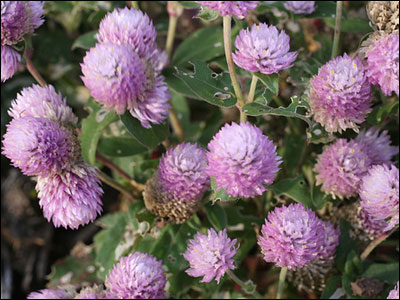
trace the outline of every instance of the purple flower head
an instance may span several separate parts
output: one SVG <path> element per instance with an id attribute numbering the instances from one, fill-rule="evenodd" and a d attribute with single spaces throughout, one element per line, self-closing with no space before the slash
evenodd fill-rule
<path id="1" fill-rule="evenodd" d="M 366 51 L 366 61 L 365 68 L 368 81 L 372 84 L 380 88 L 386 96 L 390 96 L 393 91 L 399 96 L 399 32 L 397 31 L 391 34 L 383 35 L 376 39 L 375 38 Z"/>
<path id="2" fill-rule="evenodd" d="M 81 225 L 85 225 L 93 221 L 102 210 L 102 202 L 100 198 L 103 192 L 100 186 L 100 181 L 97 174 L 96 168 L 82 161 L 59 173 L 48 176 L 39 176 L 37 180 L 36 190 L 40 199 L 39 204 L 43 211 L 45 217 L 50 223 L 51 219 L 55 227 L 63 226 L 65 228 L 77 229 Z"/>
<path id="3" fill-rule="evenodd" d="M 399 286 L 399 282 L 398 280 L 397 284 L 390 292 L 387 298 L 388 299 L 399 299 L 399 292 L 400 288 Z"/>
<path id="4" fill-rule="evenodd" d="M 358 131 L 358 124 L 363 122 L 368 114 L 371 110 L 371 100 L 372 96 L 370 84 L 367 79 L 361 60 L 358 58 L 351 59 L 346 53 L 343 57 L 338 57 L 328 62 L 319 69 L 318 74 L 310 80 L 310 88 L 308 97 L 314 119 L 324 126 L 325 130 L 329 132 L 340 132 L 349 128 Z"/>
<path id="5" fill-rule="evenodd" d="M 18 69 L 18 65 L 21 59 L 21 55 L 11 47 L 7 45 L 1 45 L 1 81 L 4 82 L 15 74 Z"/>
<path id="6" fill-rule="evenodd" d="M 33 33 L 36 28 L 43 24 L 44 20 L 42 19 L 44 11 L 44 1 L 1 1 L 1 45 L 12 45 L 21 41 L 24 35 Z"/>
<path id="7" fill-rule="evenodd" d="M 161 158 L 158 168 L 158 181 L 164 192 L 171 194 L 176 199 L 180 199 L 185 202 L 198 201 L 207 189 L 209 185 L 209 178 L 206 172 L 207 162 L 206 151 L 195 144 L 187 143 L 182 143 L 173 148 L 170 148 Z"/>
<path id="8" fill-rule="evenodd" d="M 265 186 L 273 183 L 275 176 L 279 169 L 280 159 L 276 152 L 276 146 L 262 132 L 258 127 L 247 122 L 239 124 L 233 123 L 231 125 L 227 124 L 215 135 L 213 139 L 208 145 L 210 152 L 207 153 L 208 165 L 207 172 L 210 177 L 214 177 L 218 188 L 224 188 L 228 194 L 235 196 L 240 196 L 248 198 L 260 195 L 268 189 Z"/>
<path id="9" fill-rule="evenodd" d="M 320 250 L 319 258 L 323 260 L 328 259 L 334 256 L 335 255 L 336 247 L 338 246 L 339 242 L 339 238 L 340 232 L 339 228 L 335 228 L 333 224 L 327 221 L 321 221 L 323 225 L 324 229 L 324 242 Z"/>
<path id="10" fill-rule="evenodd" d="M 359 224 L 360 225 L 354 227 L 356 227 L 360 226 L 365 233 L 369 240 L 372 240 L 382 234 L 388 226 L 388 223 L 384 220 L 374 220 L 363 208 L 359 206 L 357 209 L 357 214 L 356 219 Z"/>
<path id="11" fill-rule="evenodd" d="M 8 114 L 15 119 L 25 117 L 46 118 L 53 121 L 62 123 L 69 122 L 73 124 L 77 124 L 78 119 L 67 104 L 66 99 L 62 97 L 61 93 L 56 92 L 53 86 L 47 84 L 44 88 L 35 84 L 31 86 L 33 87 L 25 88 L 18 94 L 16 99 L 11 103 L 11 107 Z"/>
<path id="12" fill-rule="evenodd" d="M 322 184 L 321 190 L 334 196 L 338 196 L 340 199 L 355 196 L 357 192 L 363 176 L 366 174 L 371 164 L 371 160 L 368 156 L 363 146 L 352 140 L 348 142 L 344 139 L 338 139 L 335 143 L 324 149 L 323 153 L 318 156 L 317 163 L 314 168 L 313 171 L 317 173 L 316 178 L 316 184 L 318 185 Z"/>
<path id="13" fill-rule="evenodd" d="M 118 298 L 123 299 L 165 299 L 165 293 L 166 278 L 162 266 L 162 262 L 158 260 L 154 257 L 145 253 L 137 252 L 126 257 L 122 257 L 116 265 L 115 265 L 106 278 L 105 283 L 106 288 Z"/>
<path id="14" fill-rule="evenodd" d="M 399 224 L 399 171 L 394 165 L 390 166 L 384 165 L 375 165 L 370 168 L 368 173 L 362 180 L 359 193 L 361 200 L 361 206 L 369 216 L 373 220 L 379 221 L 384 220 L 388 222 L 388 226 L 383 231 L 388 231 Z"/>
<path id="15" fill-rule="evenodd" d="M 258 239 L 258 243 L 261 248 L 265 261 L 274 263 L 280 267 L 287 267 L 291 269 L 301 268 L 316 259 L 321 255 L 321 249 L 326 243 L 327 234 L 325 225 L 315 214 L 311 209 L 306 209 L 302 204 L 298 203 L 287 206 L 277 207 L 268 214 L 268 219 L 261 229 L 261 234 Z"/>
<path id="16" fill-rule="evenodd" d="M 4 136 L 3 145 L 3 154 L 10 159 L 13 165 L 21 169 L 22 173 L 29 176 L 34 175 L 40 175 L 44 176 L 60 172 L 64 169 L 74 164 L 80 152 L 78 141 L 72 130 L 61 126 L 57 123 L 44 118 L 23 117 L 25 118 L 13 119 L 7 126 L 7 131 Z"/>
<path id="17" fill-rule="evenodd" d="M 113 296 L 102 289 L 104 288 L 101 286 L 95 285 L 92 287 L 87 287 L 82 289 L 74 298 L 75 299 L 114 299 L 117 297 L 111 297 L 109 296 Z"/>
<path id="18" fill-rule="evenodd" d="M 284 6 L 286 9 L 296 14 L 310 14 L 314 12 L 316 8 L 316 6 L 315 1 L 285 1 Z"/>
<path id="19" fill-rule="evenodd" d="M 200 4 L 205 6 L 209 9 L 216 11 L 218 11 L 221 16 L 234 16 L 239 19 L 242 19 L 248 16 L 250 10 L 254 10 L 258 5 L 260 1 L 196 1 Z"/>
<path id="20" fill-rule="evenodd" d="M 88 87 L 91 95 L 108 109 L 114 110 L 119 114 L 123 114 L 126 109 L 132 109 L 137 101 L 139 96 L 144 91 L 146 80 L 145 65 L 135 52 L 133 52 L 131 47 L 122 45 L 111 44 L 98 44 L 93 48 L 88 51 L 81 64 L 83 76 L 81 77 L 86 87 Z"/>
<path id="21" fill-rule="evenodd" d="M 235 269 L 233 256 L 235 255 L 239 246 L 236 247 L 237 240 L 235 239 L 231 240 L 227 235 L 226 229 L 223 230 L 217 233 L 214 229 L 210 228 L 207 235 L 198 232 L 189 242 L 187 250 L 183 255 L 185 259 L 189 262 L 190 268 L 185 272 L 192 277 L 197 277 L 204 276 L 201 282 L 210 282 L 215 276 L 215 280 L 219 283 L 221 278 L 227 270 L 231 270 Z"/>
<path id="22" fill-rule="evenodd" d="M 59 289 L 44 289 L 37 292 L 31 292 L 27 297 L 27 299 L 70 299 L 70 295 L 66 291 Z"/>
<path id="23" fill-rule="evenodd" d="M 236 64 L 241 67 L 252 72 L 260 72 L 266 74 L 272 74 L 291 67 L 297 56 L 297 52 L 289 52 L 290 47 L 289 43 L 290 39 L 283 29 L 280 33 L 275 26 L 271 25 L 269 26 L 264 23 L 259 24 L 255 24 L 249 29 L 242 29 L 235 41 L 235 46 L 237 49 L 233 55 L 233 59 Z"/>
<path id="24" fill-rule="evenodd" d="M 360 133 L 356 138 L 355 141 L 362 146 L 371 160 L 371 165 L 380 164 L 390 164 L 392 157 L 396 155 L 399 151 L 398 146 L 390 146 L 391 142 L 390 137 L 387 130 L 380 132 L 378 128 L 371 127 L 367 131 L 363 130 Z"/>

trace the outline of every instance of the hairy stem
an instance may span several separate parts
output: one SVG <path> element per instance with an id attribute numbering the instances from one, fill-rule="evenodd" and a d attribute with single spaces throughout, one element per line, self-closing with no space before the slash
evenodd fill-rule
<path id="1" fill-rule="evenodd" d="M 398 229 L 398 226 L 397 226 L 388 232 L 381 234 L 378 238 L 371 242 L 363 252 L 361 255 L 361 260 L 365 260 L 372 251 L 380 244 L 385 240 L 394 232 Z"/>
<path id="2" fill-rule="evenodd" d="M 257 298 L 264 298 L 256 291 L 256 287 L 255 284 L 251 281 L 244 282 L 235 275 L 232 271 L 228 269 L 227 272 L 228 276 L 237 284 L 239 285 L 246 294 L 255 296 Z"/>
<path id="3" fill-rule="evenodd" d="M 223 16 L 223 28 L 224 44 L 225 54 L 230 75 L 235 94 L 238 102 L 238 108 L 240 111 L 240 122 L 247 122 L 247 115 L 243 112 L 242 108 L 245 104 L 242 92 L 238 81 L 236 72 L 232 56 L 232 50 L 231 27 L 231 16 Z"/>
<path id="4" fill-rule="evenodd" d="M 33 50 L 31 42 L 31 37 L 26 35 L 25 40 L 25 48 L 23 56 L 25 60 L 26 64 L 26 67 L 29 72 L 39 84 L 43 87 L 47 85 L 46 81 L 44 80 L 33 64 L 31 60 L 31 58 L 33 54 Z"/>
<path id="5" fill-rule="evenodd" d="M 334 58 L 338 55 L 339 49 L 339 43 L 341 27 L 341 19 L 342 15 L 343 1 L 337 1 L 336 12 L 336 20 L 335 25 L 334 38 L 332 50 L 332 57 L 330 58 Z"/>
<path id="6" fill-rule="evenodd" d="M 282 267 L 280 272 L 278 285 L 278 289 L 276 297 L 276 299 L 282 299 L 282 294 L 285 281 L 287 272 L 287 267 Z"/>
<path id="7" fill-rule="evenodd" d="M 100 171 L 98 171 L 98 175 L 100 180 L 108 185 L 113 188 L 117 190 L 122 193 L 125 197 L 132 201 L 136 202 L 137 201 L 128 190 L 127 190 L 121 185 L 112 178 Z"/>
<path id="8" fill-rule="evenodd" d="M 254 101 L 254 97 L 257 84 L 258 78 L 253 74 L 250 88 L 248 96 L 247 103 L 252 103 Z"/>

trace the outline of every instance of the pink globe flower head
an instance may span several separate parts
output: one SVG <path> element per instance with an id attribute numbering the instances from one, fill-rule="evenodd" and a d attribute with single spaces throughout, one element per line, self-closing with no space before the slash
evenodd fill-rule
<path id="1" fill-rule="evenodd" d="M 162 262 L 158 260 L 154 257 L 145 253 L 135 252 L 136 253 L 121 258 L 117 264 L 115 265 L 106 278 L 105 285 L 109 292 L 121 299 L 165 299 L 165 293 L 166 277 L 162 266 Z"/>
<path id="2" fill-rule="evenodd" d="M 274 263 L 280 267 L 287 267 L 294 270 L 304 266 L 318 258 L 321 254 L 321 249 L 326 243 L 326 239 L 327 235 L 325 226 L 322 222 L 311 209 L 306 209 L 301 203 L 280 207 L 276 207 L 273 211 L 269 213 L 264 225 L 262 227 L 260 236 L 258 238 L 258 243 L 261 248 L 265 261 Z M 328 241 L 328 245 L 332 245 L 335 243 Z M 331 250 L 325 252 L 330 254 Z"/>
<path id="3" fill-rule="evenodd" d="M 74 164 L 80 154 L 79 142 L 71 129 L 61 126 L 57 123 L 44 118 L 23 117 L 25 118 L 13 119 L 7 126 L 7 131 L 4 136 L 3 145 L 3 154 L 10 159 L 13 165 L 21 169 L 22 173 L 29 176 L 36 175 L 46 176 L 52 174 L 60 172 L 64 169 Z"/>
<path id="4" fill-rule="evenodd" d="M 100 186 L 100 181 L 97 174 L 96 168 L 82 161 L 59 173 L 48 176 L 38 176 L 36 187 L 40 199 L 39 204 L 43 211 L 45 217 L 49 222 L 52 221 L 55 227 L 60 227 L 76 229 L 81 225 L 85 225 L 93 221 L 102 210 L 102 202 L 100 198 L 103 192 Z"/>
<path id="5" fill-rule="evenodd" d="M 400 288 L 399 285 L 399 281 L 398 281 L 394 288 L 394 289 L 391 290 L 387 298 L 388 299 L 399 299 L 399 292 Z"/>
<path id="6" fill-rule="evenodd" d="M 27 299 L 70 299 L 71 295 L 65 291 L 60 289 L 44 289 L 37 292 L 31 292 L 27 297 Z"/>
<path id="7" fill-rule="evenodd" d="M 324 229 L 324 242 L 320 250 L 319 259 L 323 259 L 321 260 L 328 259 L 334 257 L 336 249 L 339 243 L 339 238 L 340 232 L 339 228 L 335 228 L 333 224 L 327 221 L 321 221 L 323 225 Z"/>
<path id="8" fill-rule="evenodd" d="M 158 168 L 158 181 L 164 192 L 172 194 L 175 199 L 180 199 L 185 202 L 198 201 L 207 189 L 209 185 L 209 178 L 206 172 L 207 162 L 206 151 L 195 144 L 187 143 L 182 143 L 173 148 L 170 148 L 161 158 Z"/>
<path id="9" fill-rule="evenodd" d="M 372 240 L 376 238 L 382 234 L 388 226 L 388 222 L 384 220 L 376 220 L 371 217 L 364 209 L 360 206 L 357 210 L 357 214 L 356 218 L 358 222 L 358 224 L 354 227 L 361 227 L 364 232 L 366 237 L 370 240 Z"/>
<path id="10" fill-rule="evenodd" d="M 314 12 L 316 8 L 316 6 L 315 1 L 285 1 L 284 6 L 286 9 L 296 14 L 310 14 Z"/>
<path id="11" fill-rule="evenodd" d="M 234 16 L 239 19 L 243 19 L 248 16 L 250 10 L 254 10 L 258 5 L 260 1 L 196 1 L 200 4 L 205 6 L 209 9 L 220 12 L 219 13 L 222 17 L 227 16 Z"/>
<path id="12" fill-rule="evenodd" d="M 366 174 L 371 164 L 371 160 L 367 154 L 363 146 L 352 140 L 348 142 L 344 139 L 338 139 L 335 143 L 324 149 L 323 153 L 318 156 L 317 163 L 314 168 L 313 171 L 317 173 L 316 178 L 316 185 L 322 185 L 321 190 L 341 199 L 351 197 L 356 195 L 363 176 Z"/>
<path id="13" fill-rule="evenodd" d="M 1 81 L 4 82 L 10 78 L 16 73 L 18 69 L 18 65 L 21 59 L 21 55 L 11 47 L 7 45 L 1 45 Z"/>
<path id="14" fill-rule="evenodd" d="M 371 127 L 367 130 L 362 130 L 355 140 L 358 144 L 362 145 L 367 154 L 371 160 L 371 165 L 380 164 L 391 164 L 392 157 L 398 154 L 399 150 L 398 146 L 390 146 L 391 142 L 390 137 L 387 130 L 380 132 L 378 128 Z"/>
<path id="15" fill-rule="evenodd" d="M 105 291 L 102 286 L 94 285 L 95 286 L 83 288 L 74 298 L 75 299 L 113 299 L 117 298 L 113 295 Z"/>
<path id="16" fill-rule="evenodd" d="M 358 132 L 358 125 L 364 121 L 367 115 L 371 110 L 371 100 L 372 96 L 370 84 L 367 79 L 363 64 L 359 58 L 353 59 L 346 54 L 342 57 L 338 57 L 328 62 L 319 69 L 318 74 L 310 80 L 310 89 L 308 93 L 308 97 L 312 113 L 315 121 L 321 124 L 327 132 L 341 132 L 349 128 L 353 129 L 354 131 Z"/>
<path id="17" fill-rule="evenodd" d="M 207 173 L 210 177 L 214 177 L 218 188 L 224 188 L 228 194 L 234 196 L 240 196 L 248 198 L 260 195 L 268 189 L 265 186 L 273 183 L 275 176 L 278 171 L 281 157 L 277 156 L 276 149 L 272 141 L 267 138 L 258 127 L 247 122 L 239 124 L 233 123 L 231 125 L 227 124 L 215 135 L 213 139 L 208 145 L 210 152 L 207 153 L 208 163 Z"/>
<path id="18" fill-rule="evenodd" d="M 290 52 L 289 36 L 283 31 L 279 32 L 275 26 L 271 25 L 269 26 L 263 22 L 259 24 L 255 24 L 249 29 L 242 29 L 236 39 L 235 42 L 236 51 L 232 55 L 235 63 L 242 68 L 252 72 L 260 72 L 266 74 L 272 74 L 291 67 L 297 56 L 297 52 Z"/>
<path id="19" fill-rule="evenodd" d="M 366 59 L 365 68 L 368 81 L 372 84 L 380 88 L 384 94 L 384 95 L 389 96 L 394 92 L 399 96 L 399 32 L 397 31 L 390 34 L 383 35 L 375 39 L 372 42 L 365 51 L 366 55 Z"/>
<path id="20" fill-rule="evenodd" d="M 9 115 L 15 119 L 25 117 L 46 118 L 56 122 L 77 124 L 78 119 L 74 114 L 71 108 L 67 105 L 66 100 L 61 94 L 56 92 L 53 86 L 49 85 L 42 87 L 39 85 L 35 84 L 31 87 L 25 88 L 18 94 L 16 99 L 11 103 L 11 107 L 9 110 Z"/>
<path id="21" fill-rule="evenodd" d="M 361 200 L 360 205 L 362 207 L 372 220 L 380 221 L 385 220 L 388 224 L 384 231 L 389 231 L 397 225 L 399 224 L 399 170 L 393 165 L 390 166 L 386 165 L 375 165 L 370 168 L 368 174 L 363 177 L 359 192 Z"/>
<path id="22" fill-rule="evenodd" d="M 227 235 L 226 229 L 223 230 L 217 233 L 214 229 L 210 228 L 207 235 L 198 232 L 189 242 L 187 250 L 183 255 L 185 259 L 189 262 L 190 268 L 185 272 L 192 277 L 197 277 L 204 276 L 201 282 L 209 282 L 215 278 L 218 284 L 219 284 L 221 278 L 226 273 L 224 272 L 235 269 L 233 256 L 235 255 L 239 246 L 236 247 L 237 240 L 235 239 L 231 240 Z"/>
<path id="23" fill-rule="evenodd" d="M 1 45 L 12 45 L 21 41 L 24 35 L 33 33 L 36 28 L 43 24 L 44 20 L 42 19 L 44 11 L 44 1 L 1 1 Z"/>

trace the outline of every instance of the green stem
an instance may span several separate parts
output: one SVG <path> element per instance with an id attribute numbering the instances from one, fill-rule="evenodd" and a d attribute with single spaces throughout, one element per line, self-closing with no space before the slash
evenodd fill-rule
<path id="1" fill-rule="evenodd" d="M 337 1 L 336 14 L 336 20 L 335 25 L 334 38 L 332 52 L 332 58 L 334 58 L 338 55 L 339 49 L 339 43 L 341 27 L 341 19 L 342 15 L 343 1 Z"/>
<path id="2" fill-rule="evenodd" d="M 46 81 L 44 80 L 33 64 L 31 60 L 31 58 L 33 54 L 33 49 L 30 36 L 25 36 L 25 48 L 23 56 L 25 60 L 26 64 L 26 67 L 29 72 L 39 84 L 43 87 L 47 85 Z"/>
<path id="3" fill-rule="evenodd" d="M 282 267 L 280 272 L 278 285 L 278 289 L 276 297 L 276 299 L 282 299 L 282 297 L 283 287 L 285 282 L 287 271 L 287 267 Z"/>
<path id="4" fill-rule="evenodd" d="M 258 79 L 253 73 L 252 78 L 250 89 L 249 91 L 247 103 L 252 103 L 254 100 L 255 92 L 257 84 Z"/>
<path id="5" fill-rule="evenodd" d="M 136 9 L 139 10 L 140 9 L 139 6 L 138 1 L 131 1 L 131 7 Z"/>
<path id="6" fill-rule="evenodd" d="M 225 54 L 230 75 L 235 94 L 238 102 L 238 108 L 240 111 L 240 122 L 247 122 L 247 115 L 243 112 L 242 108 L 245 103 L 237 77 L 235 67 L 232 56 L 232 51 L 231 28 L 231 16 L 223 16 L 223 30 L 224 42 Z"/>
<path id="7" fill-rule="evenodd" d="M 371 242 L 363 252 L 361 255 L 361 260 L 365 260 L 372 251 L 381 243 L 385 240 L 394 232 L 398 229 L 398 226 L 397 226 L 390 231 L 385 233 L 384 233 L 378 237 L 378 238 Z"/>
<path id="8" fill-rule="evenodd" d="M 124 196 L 132 201 L 136 202 L 137 201 L 128 190 L 127 190 L 121 185 L 112 178 L 107 175 L 101 171 L 98 171 L 98 173 L 99 179 L 111 187 L 117 190 L 123 194 Z"/>
<path id="9" fill-rule="evenodd" d="M 246 294 L 256 296 L 254 297 L 262 299 L 263 297 L 256 291 L 255 284 L 251 281 L 244 282 L 235 275 L 232 271 L 228 269 L 227 272 L 228 276 L 237 284 L 239 285 Z"/>

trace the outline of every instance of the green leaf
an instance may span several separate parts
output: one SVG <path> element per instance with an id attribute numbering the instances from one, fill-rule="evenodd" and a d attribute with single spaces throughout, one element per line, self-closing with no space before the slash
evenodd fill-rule
<path id="1" fill-rule="evenodd" d="M 296 96 L 290 98 L 292 102 L 288 107 L 284 107 L 274 108 L 267 105 L 263 105 L 258 103 L 248 103 L 243 106 L 243 111 L 247 114 L 251 116 L 268 115 L 272 115 L 290 117 L 295 117 L 300 119 L 304 121 L 311 127 L 312 123 L 310 119 L 304 115 L 297 112 L 298 107 L 303 107 L 309 109 L 309 105 L 306 101 L 302 101 Z"/>
<path id="2" fill-rule="evenodd" d="M 147 151 L 147 148 L 140 144 L 136 139 L 129 137 L 104 137 L 100 139 L 98 146 L 98 151 L 103 154 L 107 156 L 114 157 L 119 157 L 130 156 Z"/>
<path id="3" fill-rule="evenodd" d="M 285 168 L 290 175 L 294 175 L 294 173 L 300 162 L 304 152 L 306 148 L 306 138 L 304 135 L 288 134 L 285 137 L 284 146 L 285 144 L 285 150 L 283 156 L 283 160 L 285 163 Z"/>
<path id="4" fill-rule="evenodd" d="M 196 17 L 208 22 L 210 22 L 216 20 L 219 16 L 219 12 L 214 10 L 208 9 L 203 6 L 200 11 L 197 15 Z"/>
<path id="5" fill-rule="evenodd" d="M 345 272 L 345 266 L 347 259 L 349 253 L 353 250 L 357 253 L 358 253 L 358 246 L 356 241 L 351 238 L 349 233 L 351 226 L 349 223 L 342 219 L 340 221 L 340 231 L 339 244 L 337 248 L 336 253 L 335 262 L 338 269 L 343 273 Z"/>
<path id="6" fill-rule="evenodd" d="M 227 224 L 227 216 L 224 209 L 217 203 L 212 204 L 211 202 L 208 202 L 204 207 L 207 213 L 207 217 L 210 222 L 215 229 L 220 230 L 226 228 Z"/>
<path id="7" fill-rule="evenodd" d="M 341 285 L 341 277 L 339 276 L 333 276 L 328 279 L 326 283 L 326 286 L 321 296 L 321 299 L 329 299 L 334 293 Z"/>
<path id="8" fill-rule="evenodd" d="M 336 15 L 336 3 L 333 1 L 316 1 L 316 5 L 317 7 L 315 11 L 311 14 L 307 15 L 302 15 L 302 17 L 309 18 L 316 18 L 335 17 Z M 345 16 L 345 14 L 343 11 L 343 16 Z"/>
<path id="9" fill-rule="evenodd" d="M 347 32 L 366 33 L 372 31 L 372 30 L 367 19 L 356 18 L 352 18 L 350 19 L 342 19 L 341 26 L 341 31 L 343 32 Z M 335 18 L 324 18 L 325 23 L 331 28 L 335 28 L 335 24 L 336 20 Z"/>
<path id="10" fill-rule="evenodd" d="M 211 177 L 211 185 L 212 193 L 210 197 L 210 199 L 212 202 L 219 201 L 234 201 L 239 199 L 242 197 L 235 197 L 226 193 L 226 191 L 222 188 L 218 188 L 214 177 Z"/>
<path id="11" fill-rule="evenodd" d="M 225 72 L 217 74 L 208 68 L 206 63 L 197 60 L 190 63 L 194 66 L 194 73 L 190 74 L 185 71 L 176 68 L 177 73 L 175 75 L 185 83 L 197 97 L 211 104 L 224 107 L 230 107 L 235 105 L 237 101 L 232 87 L 229 73 Z"/>
<path id="12" fill-rule="evenodd" d="M 394 101 L 394 102 L 386 104 L 377 105 L 373 110 L 367 117 L 367 122 L 375 126 L 380 125 L 393 113 L 394 113 L 398 112 L 399 106 L 399 101 Z"/>
<path id="13" fill-rule="evenodd" d="M 220 110 L 214 110 L 211 115 L 211 116 L 207 118 L 205 125 L 199 138 L 197 142 L 201 145 L 205 147 L 207 147 L 208 144 L 213 137 L 218 131 L 223 122 L 223 118 L 222 114 Z"/>
<path id="14" fill-rule="evenodd" d="M 269 185 L 269 189 L 273 191 L 277 196 L 281 195 L 285 195 L 289 197 L 297 202 L 302 203 L 305 207 L 309 208 L 313 207 L 311 199 L 311 195 L 308 187 L 305 180 L 301 175 L 293 179 L 284 179 L 270 186 Z"/>
<path id="15" fill-rule="evenodd" d="M 91 31 L 80 36 L 75 40 L 72 46 L 72 50 L 79 48 L 83 49 L 88 50 L 96 45 L 97 41 L 96 37 L 97 31 Z"/>
<path id="16" fill-rule="evenodd" d="M 313 186 L 312 193 L 312 200 L 313 204 L 316 209 L 317 210 L 322 209 L 325 205 L 331 198 L 331 196 L 321 191 L 321 185 L 316 186 L 316 182 L 315 181 Z"/>
<path id="17" fill-rule="evenodd" d="M 150 149 L 154 148 L 168 136 L 169 130 L 168 124 L 165 122 L 161 124 L 152 124 L 152 127 L 148 129 L 143 127 L 138 119 L 134 118 L 129 112 L 127 112 L 119 117 L 130 134 L 140 143 Z"/>
<path id="18" fill-rule="evenodd" d="M 279 75 L 277 74 L 269 74 L 269 75 L 258 72 L 257 73 L 253 73 L 267 88 L 268 89 L 275 95 L 278 95 L 279 93 Z"/>
<path id="19" fill-rule="evenodd" d="M 180 79 L 176 76 L 175 75 L 175 69 L 172 67 L 167 67 L 163 69 L 162 73 L 165 77 L 165 80 L 168 85 L 169 88 L 177 93 L 186 97 L 188 97 L 199 100 L 203 99 L 197 95 L 187 86 L 185 82 Z"/>
<path id="20" fill-rule="evenodd" d="M 322 143 L 324 144 L 332 142 L 336 138 L 333 134 L 326 132 L 326 130 L 318 123 L 313 123 L 312 127 L 311 128 L 307 128 L 307 142 L 317 144 Z"/>
<path id="21" fill-rule="evenodd" d="M 176 50 L 172 60 L 172 64 L 179 67 L 187 65 L 189 61 L 195 59 L 203 61 L 207 61 L 211 59 L 219 56 L 224 53 L 223 34 L 221 27 L 207 27 L 202 29 L 198 30 L 185 39 L 179 46 Z"/>
<path id="22" fill-rule="evenodd" d="M 396 263 L 391 263 L 387 264 L 381 263 L 375 263 L 370 265 L 365 271 L 362 275 L 362 277 L 367 278 L 372 278 L 386 282 L 392 284 L 396 283 L 399 279 L 399 264 L 398 262 Z"/>
<path id="23" fill-rule="evenodd" d="M 185 8 L 191 9 L 192 8 L 199 8 L 201 5 L 195 1 L 179 1 L 180 4 Z"/>
<path id="24" fill-rule="evenodd" d="M 89 163 L 93 165 L 95 164 L 95 160 L 97 147 L 98 143 L 103 131 L 110 123 L 114 122 L 118 119 L 116 113 L 113 111 L 108 111 L 102 108 L 91 100 L 88 105 L 92 111 L 87 118 L 82 121 L 82 133 L 79 138 L 82 150 L 82 154 L 85 160 Z"/>

